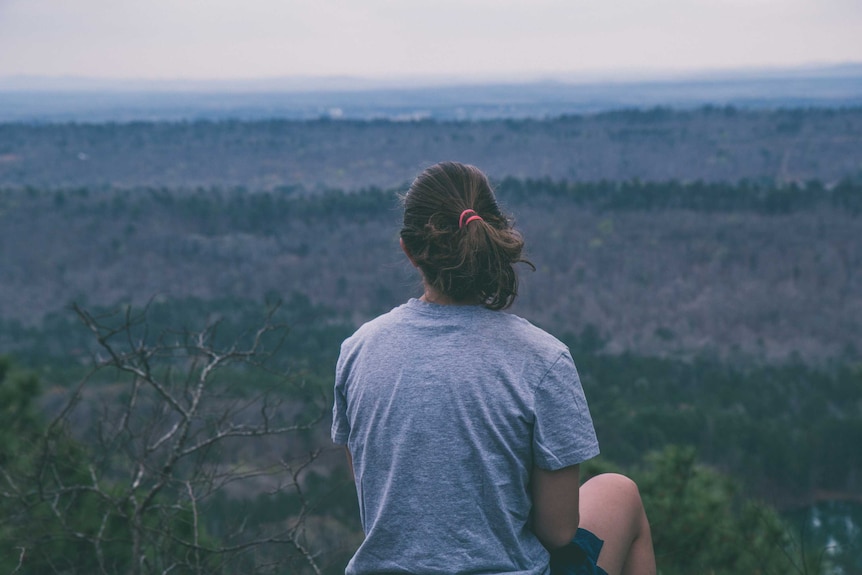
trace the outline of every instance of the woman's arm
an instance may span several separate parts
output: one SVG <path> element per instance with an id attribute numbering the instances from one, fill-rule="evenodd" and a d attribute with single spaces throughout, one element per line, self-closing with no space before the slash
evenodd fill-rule
<path id="1" fill-rule="evenodd" d="M 574 538 L 579 524 L 579 464 L 553 471 L 545 470 L 534 466 L 531 483 L 533 506 L 533 531 L 543 545 L 549 550 L 564 546 Z"/>
<path id="2" fill-rule="evenodd" d="M 355 479 L 355 477 L 353 467 L 353 462 L 352 455 L 347 447 L 345 446 L 346 457 L 347 457 L 349 471 L 351 479 Z"/>

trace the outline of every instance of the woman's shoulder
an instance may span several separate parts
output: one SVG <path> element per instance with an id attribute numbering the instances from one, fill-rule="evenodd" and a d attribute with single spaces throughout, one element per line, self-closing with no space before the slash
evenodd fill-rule
<path id="1" fill-rule="evenodd" d="M 414 314 L 410 309 L 411 303 L 407 302 L 392 309 L 363 323 L 348 337 L 343 342 L 341 348 L 343 353 L 348 350 L 357 349 L 366 345 L 384 344 L 400 337 L 405 325 L 405 320 L 409 320 Z"/>
<path id="2" fill-rule="evenodd" d="M 563 352 L 568 352 L 568 347 L 554 335 L 524 318 L 513 313 L 501 312 L 495 312 L 502 316 L 501 320 L 505 322 L 505 328 L 498 331 L 500 338 L 511 338 L 519 344 L 529 348 L 544 350 L 553 355 L 557 355 Z"/>
<path id="3" fill-rule="evenodd" d="M 346 341 L 358 339 L 371 335 L 375 333 L 387 330 L 399 321 L 399 317 L 403 315 L 403 309 L 406 304 L 402 304 L 394 308 L 389 311 L 377 316 L 362 323 Z"/>

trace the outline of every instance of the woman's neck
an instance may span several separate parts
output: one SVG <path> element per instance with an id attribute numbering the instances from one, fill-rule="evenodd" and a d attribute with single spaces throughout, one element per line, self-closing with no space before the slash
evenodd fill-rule
<path id="1" fill-rule="evenodd" d="M 442 305 L 478 305 L 480 302 L 472 301 L 459 301 L 455 300 L 450 297 L 440 293 L 429 286 L 425 285 L 424 294 L 419 299 L 424 302 Z"/>

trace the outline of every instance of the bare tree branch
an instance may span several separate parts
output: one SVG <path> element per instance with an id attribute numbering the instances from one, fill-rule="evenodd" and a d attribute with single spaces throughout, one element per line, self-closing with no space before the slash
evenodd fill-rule
<path id="1" fill-rule="evenodd" d="M 328 413 L 328 403 L 322 393 L 297 402 L 270 390 L 257 390 L 248 396 L 230 380 L 256 373 L 282 382 L 286 389 L 303 383 L 266 363 L 283 344 L 286 327 L 274 322 L 276 307 L 269 309 L 263 324 L 222 347 L 216 346 L 217 322 L 197 331 L 151 333 L 146 314 L 128 307 L 120 314 L 96 316 L 76 305 L 74 310 L 99 347 L 91 368 L 69 391 L 64 402 L 42 433 L 31 474 L 24 477 L 0 465 L 0 473 L 5 487 L 0 496 L 20 502 L 22 509 L 45 508 L 51 521 L 53 538 L 85 542 L 92 549 L 92 570 L 101 574 L 128 573 L 135 575 L 184 571 L 203 574 L 228 572 L 241 564 L 244 573 L 299 561 L 305 571 L 318 575 L 322 572 L 304 527 L 315 506 L 303 487 L 304 477 L 318 459 L 320 451 L 307 452 L 299 461 L 287 463 L 283 446 L 304 444 L 300 435 L 317 429 Z M 212 532 L 214 502 L 258 495 L 289 497 L 299 508 L 276 523 L 264 524 L 245 514 L 232 517 L 236 528 Z M 16 573 L 27 567 L 28 547 L 21 547 Z M 69 571 L 46 557 L 55 572 Z"/>

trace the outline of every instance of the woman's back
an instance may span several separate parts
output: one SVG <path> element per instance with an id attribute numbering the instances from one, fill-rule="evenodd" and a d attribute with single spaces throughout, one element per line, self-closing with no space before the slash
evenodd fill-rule
<path id="1" fill-rule="evenodd" d="M 544 573 L 549 555 L 530 529 L 529 479 L 533 465 L 554 469 L 576 464 L 598 453 L 590 417 L 570 355 L 558 340 L 516 316 L 475 306 L 438 305 L 414 300 L 365 325 L 344 343 L 337 373 L 333 439 L 347 444 L 353 459 L 365 538 L 347 573 L 383 572 L 440 573 L 479 571 L 487 573 Z"/>

